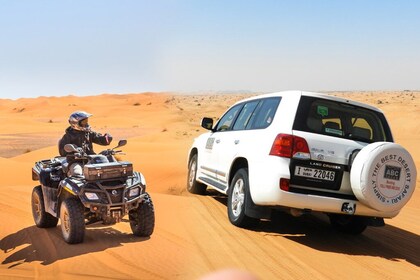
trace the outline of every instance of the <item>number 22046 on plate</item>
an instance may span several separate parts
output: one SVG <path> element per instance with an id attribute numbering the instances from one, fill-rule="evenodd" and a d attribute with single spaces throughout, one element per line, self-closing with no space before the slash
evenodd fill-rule
<path id="1" fill-rule="evenodd" d="M 335 177 L 335 173 L 334 171 L 330 171 L 305 167 L 301 166 L 296 166 L 295 169 L 295 176 L 318 179 L 330 181 L 334 181 Z"/>

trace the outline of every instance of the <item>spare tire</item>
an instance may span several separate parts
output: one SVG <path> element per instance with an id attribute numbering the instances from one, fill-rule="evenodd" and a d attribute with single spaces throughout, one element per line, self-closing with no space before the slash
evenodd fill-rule
<path id="1" fill-rule="evenodd" d="M 384 142 L 377 142 L 368 145 L 361 150 L 354 159 L 350 173 L 351 188 L 359 201 L 368 206 L 376 210 L 383 212 L 390 212 L 399 211 L 410 199 L 415 189 L 416 181 L 416 168 L 413 159 L 406 149 L 399 145 L 394 143 Z"/>

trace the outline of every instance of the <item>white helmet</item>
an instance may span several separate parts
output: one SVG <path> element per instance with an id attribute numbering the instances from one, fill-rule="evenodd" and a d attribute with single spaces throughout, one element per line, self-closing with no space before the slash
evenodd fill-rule
<path id="1" fill-rule="evenodd" d="M 73 129 L 81 131 L 90 131 L 91 129 L 88 123 L 88 118 L 93 115 L 83 111 L 76 111 L 71 114 L 68 121 L 69 121 L 69 123 Z"/>

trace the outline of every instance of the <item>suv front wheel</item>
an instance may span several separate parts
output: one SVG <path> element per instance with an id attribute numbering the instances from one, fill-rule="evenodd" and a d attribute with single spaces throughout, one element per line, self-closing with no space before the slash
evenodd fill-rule
<path id="1" fill-rule="evenodd" d="M 249 191 L 248 168 L 242 168 L 237 171 L 234 176 L 228 191 L 228 206 L 227 204 L 228 212 L 228 216 L 231 223 L 236 226 L 241 227 L 248 227 L 257 223 L 258 220 L 247 216 L 245 213 L 245 209 L 247 201 L 249 195 Z"/>
<path id="2" fill-rule="evenodd" d="M 191 193 L 196 194 L 200 194 L 202 195 L 206 193 L 206 189 L 207 187 L 205 184 L 201 183 L 196 180 L 198 164 L 197 158 L 197 154 L 195 154 L 191 159 L 189 163 L 187 182 L 187 190 Z"/>

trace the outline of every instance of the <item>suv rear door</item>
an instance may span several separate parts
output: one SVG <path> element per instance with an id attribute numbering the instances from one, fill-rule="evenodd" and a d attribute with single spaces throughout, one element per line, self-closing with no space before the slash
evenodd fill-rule
<path id="1" fill-rule="evenodd" d="M 280 101 L 280 97 L 273 97 L 271 98 L 257 99 L 238 104 L 233 107 L 224 114 L 217 124 L 207 140 L 206 151 L 202 164 L 202 167 L 212 180 L 211 184 L 223 191 L 227 191 L 229 176 L 229 172 L 234 161 L 238 156 L 238 154 L 245 154 L 249 156 L 258 146 L 261 140 L 257 133 L 266 128 L 271 124 Z"/>
<path id="2" fill-rule="evenodd" d="M 229 177 L 235 175 L 230 173 L 232 165 L 238 157 L 244 157 L 248 160 L 251 160 L 251 157 L 259 156 L 260 147 L 264 138 L 264 129 L 268 127 L 272 122 L 280 101 L 281 97 L 271 97 L 269 98 L 257 99 L 244 102 L 238 114 L 229 130 L 216 132 L 214 153 L 217 154 L 216 159 L 218 171 L 217 176 L 218 182 L 228 187 Z M 217 131 L 223 124 L 224 116 L 216 127 Z"/>
<path id="3" fill-rule="evenodd" d="M 255 100 L 244 103 L 237 117 L 234 122 L 229 131 L 221 132 L 216 136 L 216 141 L 218 141 L 216 150 L 217 154 L 217 165 L 220 171 L 217 175 L 218 181 L 223 184 L 227 186 L 228 185 L 229 171 L 233 162 L 237 156 L 239 151 L 243 147 L 246 142 L 247 134 L 246 128 L 249 122 L 252 118 L 254 112 L 256 108 L 259 103 L 259 100 Z"/>
<path id="4" fill-rule="evenodd" d="M 388 125 L 382 113 L 367 108 L 332 100 L 309 96 L 302 96 L 298 109 L 293 127 L 293 134 L 302 137 L 307 141 L 311 155 L 311 160 L 306 162 L 302 161 L 292 160 L 291 169 L 292 183 L 305 186 L 311 186 L 352 194 L 348 177 L 349 165 L 349 159 L 352 153 L 357 151 L 372 142 L 385 141 L 392 142 L 392 136 Z M 304 175 L 295 169 L 300 167 L 313 168 Z M 320 171 L 313 171 L 316 169 L 322 171 L 330 171 L 335 173 L 324 173 L 320 175 Z M 321 178 L 308 178 L 315 173 Z M 334 177 L 334 182 L 330 181 Z"/>

